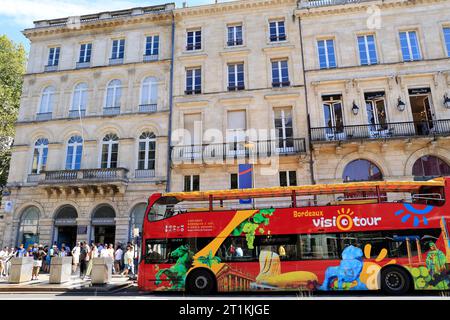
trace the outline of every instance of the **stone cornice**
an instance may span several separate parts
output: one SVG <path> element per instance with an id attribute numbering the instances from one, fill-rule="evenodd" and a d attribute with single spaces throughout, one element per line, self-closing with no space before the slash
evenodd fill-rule
<path id="1" fill-rule="evenodd" d="M 174 9 L 174 16 L 179 19 L 184 17 L 193 16 L 205 15 L 218 14 L 240 10 L 253 10 L 259 8 L 265 8 L 275 6 L 285 5 L 289 5 L 296 6 L 297 0 L 243 0 L 237 1 L 226 2 L 208 5 L 204 5 L 184 8 Z"/>
<path id="2" fill-rule="evenodd" d="M 282 93 L 280 94 L 269 94 L 264 96 L 265 99 L 270 101 L 273 100 L 278 100 L 282 99 L 284 100 L 291 99 L 289 100 L 297 99 L 301 96 L 300 95 L 299 93 Z"/>
<path id="3" fill-rule="evenodd" d="M 250 49 L 240 49 L 238 50 L 230 50 L 219 52 L 220 57 L 221 56 L 228 57 L 238 57 L 247 56 L 251 53 Z"/>
<path id="4" fill-rule="evenodd" d="M 366 0 L 361 0 L 363 1 L 344 4 L 327 5 L 307 8 L 300 8 L 302 2 L 308 2 L 306 1 L 298 1 L 299 7 L 294 12 L 295 15 L 299 17 L 306 17 L 326 15 L 335 14 L 339 14 L 355 12 L 366 11 L 369 6 L 375 6 L 381 9 L 396 8 L 404 7 L 409 6 L 416 6 L 419 4 L 427 4 L 439 2 L 445 2 L 448 0 L 372 0 L 374 1 Z"/>
<path id="5" fill-rule="evenodd" d="M 161 12 L 157 12 L 150 14 L 142 14 L 134 16 L 114 17 L 115 18 L 102 19 L 80 23 L 74 22 L 67 18 L 68 22 L 60 25 L 32 28 L 23 30 L 22 33 L 30 40 L 35 37 L 44 37 L 59 34 L 75 33 L 78 32 L 89 31 L 95 29 L 106 28 L 153 22 L 160 22 L 165 20 L 169 23 L 172 18 L 172 11 L 163 11 Z"/>
<path id="6" fill-rule="evenodd" d="M 178 107 L 204 107 L 209 105 L 209 101 L 207 100 L 197 100 L 195 101 L 183 101 L 177 102 L 174 104 Z"/>
<path id="7" fill-rule="evenodd" d="M 242 96 L 244 97 L 225 98 L 223 98 L 219 99 L 219 102 L 224 105 L 230 105 L 245 104 L 249 104 L 253 101 L 254 97 L 250 96 Z"/>

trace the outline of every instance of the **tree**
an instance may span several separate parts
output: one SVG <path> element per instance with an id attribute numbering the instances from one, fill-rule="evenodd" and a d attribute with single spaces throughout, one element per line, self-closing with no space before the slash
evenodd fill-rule
<path id="1" fill-rule="evenodd" d="M 0 37 L 0 191 L 2 191 L 7 182 L 9 168 L 9 164 L 11 156 L 11 148 L 13 141 L 15 129 L 15 124 L 17 117 L 20 104 L 20 99 L 22 90 L 23 76 L 25 71 L 26 53 L 23 45 L 13 43 L 5 34 Z"/>

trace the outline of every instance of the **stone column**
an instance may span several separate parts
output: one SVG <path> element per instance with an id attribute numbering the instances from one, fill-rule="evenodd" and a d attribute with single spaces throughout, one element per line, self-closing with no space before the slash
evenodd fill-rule
<path id="1" fill-rule="evenodd" d="M 167 170 L 167 161 L 168 161 L 167 157 L 168 137 L 166 136 L 160 136 L 156 138 L 156 143 L 155 176 L 158 177 L 162 177 L 166 178 Z"/>
<path id="2" fill-rule="evenodd" d="M 124 139 L 120 139 L 119 144 L 118 167 L 122 168 L 126 168 L 130 170 L 129 174 L 128 172 L 128 177 L 134 177 L 134 172 L 133 172 L 136 167 L 136 163 L 137 161 L 136 159 L 137 155 L 135 151 L 134 146 L 135 139 L 133 138 L 122 138 Z"/>
<path id="3" fill-rule="evenodd" d="M 128 241 L 129 239 L 130 230 L 129 232 L 130 224 L 130 217 L 125 217 L 121 216 L 123 217 L 115 217 L 116 227 L 115 242 L 125 243 L 125 245 Z"/>
<path id="4" fill-rule="evenodd" d="M 64 147 L 67 142 L 68 141 L 50 141 L 49 145 L 48 146 L 47 169 L 49 171 L 56 170 L 60 170 L 64 169 L 64 167 L 65 161 L 64 163 L 65 152 Z M 61 137 L 57 137 L 57 139 L 59 138 Z"/>
<path id="5" fill-rule="evenodd" d="M 39 235 L 39 242 L 42 244 L 46 244 L 51 245 L 52 243 L 52 235 L 54 231 L 54 224 L 53 219 L 46 219 L 40 218 L 39 221 L 39 231 L 38 229 Z"/>
<path id="6" fill-rule="evenodd" d="M 84 162 L 82 162 L 81 167 L 82 168 L 87 169 L 98 168 L 99 164 L 98 159 L 100 152 L 97 147 L 97 141 L 95 140 L 85 140 L 83 144 L 83 153 L 84 157 L 83 158 Z"/>

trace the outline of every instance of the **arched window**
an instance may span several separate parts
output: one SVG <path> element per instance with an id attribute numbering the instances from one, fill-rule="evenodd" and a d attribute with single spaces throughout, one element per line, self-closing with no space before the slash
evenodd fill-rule
<path id="1" fill-rule="evenodd" d="M 439 158 L 431 155 L 427 155 L 420 158 L 414 163 L 412 171 L 414 177 L 427 177 L 446 176 L 450 175 L 450 166 L 446 162 Z"/>
<path id="2" fill-rule="evenodd" d="M 106 110 L 104 111 L 114 113 L 120 110 L 121 100 L 122 83 L 120 80 L 116 79 L 110 82 L 107 87 L 106 98 L 105 108 Z"/>
<path id="3" fill-rule="evenodd" d="M 364 159 L 358 159 L 353 161 L 352 161 L 346 166 L 344 170 L 343 177 L 344 182 L 365 181 L 379 181 L 384 179 L 380 170 L 376 165 L 369 161 Z"/>
<path id="4" fill-rule="evenodd" d="M 143 132 L 139 138 L 139 143 L 138 166 L 138 170 L 155 170 L 155 157 L 156 141 L 156 137 L 154 133 L 150 132 Z"/>
<path id="5" fill-rule="evenodd" d="M 140 105 L 143 106 L 151 105 L 155 105 L 157 104 L 158 94 L 158 88 L 157 79 L 153 77 L 148 77 L 143 80 L 141 90 L 141 98 Z"/>
<path id="6" fill-rule="evenodd" d="M 42 93 L 39 111 L 40 114 L 47 113 L 52 113 L 53 108 L 54 104 L 55 94 L 55 89 L 53 86 L 49 86 L 44 89 Z"/>
<path id="7" fill-rule="evenodd" d="M 46 166 L 48 151 L 48 143 L 49 145 L 48 139 L 44 138 L 41 138 L 36 141 L 34 149 L 32 167 L 32 174 L 39 174 L 40 172 L 45 170 Z"/>
<path id="8" fill-rule="evenodd" d="M 20 222 L 19 231 L 18 244 L 23 244 L 26 249 L 29 245 L 33 245 L 35 243 L 39 243 L 39 220 L 40 212 L 38 208 L 34 206 L 29 206 L 31 207 L 26 208 L 23 213 Z"/>
<path id="9" fill-rule="evenodd" d="M 81 168 L 82 152 L 83 144 L 83 140 L 81 136 L 73 136 L 69 139 L 68 144 L 67 150 L 66 165 L 66 169 L 69 170 L 78 170 Z"/>
<path id="10" fill-rule="evenodd" d="M 108 134 L 103 138 L 102 147 L 101 164 L 101 168 L 117 168 L 118 152 L 118 141 L 119 139 L 117 135 L 113 134 Z"/>
<path id="11" fill-rule="evenodd" d="M 80 83 L 75 86 L 73 95 L 73 99 L 71 109 L 72 111 L 76 111 L 80 110 L 81 111 L 85 111 L 87 106 L 87 95 L 88 85 L 85 83 Z"/>
<path id="12" fill-rule="evenodd" d="M 134 238 L 134 230 L 136 229 L 140 230 L 138 231 L 140 237 L 142 234 L 142 228 L 144 216 L 145 215 L 146 205 L 145 203 L 140 203 L 135 206 L 132 211 L 131 216 L 131 223 L 130 238 Z"/>

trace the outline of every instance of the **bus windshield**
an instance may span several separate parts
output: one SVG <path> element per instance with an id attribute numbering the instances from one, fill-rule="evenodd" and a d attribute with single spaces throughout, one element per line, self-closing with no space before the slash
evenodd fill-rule
<path id="1" fill-rule="evenodd" d="M 152 206 L 148 215 L 148 220 L 151 222 L 161 220 L 170 217 L 174 215 L 174 209 L 175 205 L 179 202 L 175 197 L 162 197 L 156 201 Z"/>

